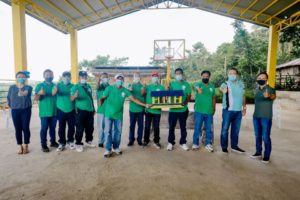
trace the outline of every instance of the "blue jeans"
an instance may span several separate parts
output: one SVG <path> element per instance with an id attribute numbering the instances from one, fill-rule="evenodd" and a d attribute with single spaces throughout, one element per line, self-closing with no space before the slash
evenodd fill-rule
<path id="1" fill-rule="evenodd" d="M 29 125 L 30 127 L 31 111 L 31 107 L 27 107 L 29 108 L 21 109 L 11 109 L 11 113 L 13 122 L 15 129 L 15 133 L 18 146 L 19 145 L 23 144 L 23 133 L 24 135 L 24 144 L 29 144 L 30 142 L 30 130 Z"/>
<path id="2" fill-rule="evenodd" d="M 41 122 L 41 126 L 40 135 L 41 145 L 47 145 L 47 133 L 49 127 L 50 138 L 50 142 L 52 143 L 54 143 L 56 142 L 56 138 L 55 131 L 57 119 L 56 116 L 52 116 L 54 117 L 40 117 Z"/>
<path id="3" fill-rule="evenodd" d="M 264 141 L 265 149 L 264 154 L 264 158 L 265 158 L 269 159 L 270 157 L 272 147 L 270 135 L 271 134 L 272 120 L 273 119 L 263 118 L 259 118 L 253 117 L 253 123 L 256 140 L 256 153 L 262 154 L 262 140 Z"/>
<path id="4" fill-rule="evenodd" d="M 184 112 L 169 112 L 168 120 L 169 126 L 169 132 L 168 139 L 168 143 L 175 145 L 175 129 L 177 121 L 178 120 L 179 122 L 181 134 L 180 142 L 179 140 L 180 145 L 185 144 L 186 144 L 187 131 L 186 128 L 186 123 L 188 115 L 188 110 Z"/>
<path id="5" fill-rule="evenodd" d="M 136 123 L 138 124 L 137 137 L 137 141 L 138 143 L 142 143 L 143 133 L 144 116 L 144 112 L 129 112 L 130 119 L 129 136 L 129 142 L 134 142 L 135 140 L 135 127 Z"/>
<path id="6" fill-rule="evenodd" d="M 98 144 L 104 144 L 105 139 L 104 132 L 105 123 L 104 122 L 104 114 L 100 113 L 97 114 L 97 118 L 98 124 L 97 122 L 98 128 L 98 133 L 99 131 L 98 140 Z"/>
<path id="7" fill-rule="evenodd" d="M 206 137 L 205 138 L 205 145 L 212 144 L 212 129 L 213 115 L 209 114 L 204 114 L 199 112 L 195 112 L 194 115 L 194 123 L 195 121 L 194 127 L 193 144 L 198 145 L 199 145 L 199 137 L 203 136 L 202 135 L 202 124 L 204 123 Z"/>
<path id="8" fill-rule="evenodd" d="M 221 145 L 222 149 L 227 149 L 228 145 L 228 133 L 230 125 L 231 127 L 231 147 L 232 149 L 236 149 L 238 146 L 238 142 L 240 129 L 242 117 L 242 112 L 240 111 L 229 111 L 225 109 L 223 109 L 222 116 L 222 120 L 221 139 Z"/>
<path id="9" fill-rule="evenodd" d="M 105 137 L 105 141 L 104 145 L 106 150 L 109 151 L 111 151 L 113 147 L 113 149 L 118 149 L 120 145 L 121 140 L 122 128 L 122 119 L 114 119 L 105 117 L 104 120 L 105 126 L 104 131 Z"/>

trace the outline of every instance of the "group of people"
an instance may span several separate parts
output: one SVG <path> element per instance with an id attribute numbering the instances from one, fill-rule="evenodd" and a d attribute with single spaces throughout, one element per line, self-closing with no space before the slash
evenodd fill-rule
<path id="1" fill-rule="evenodd" d="M 38 102 L 41 123 L 40 138 L 42 152 L 50 152 L 47 143 L 47 132 L 50 136 L 50 147 L 55 147 L 59 151 L 63 151 L 67 145 L 78 152 L 82 152 L 84 148 L 83 137 L 85 132 L 85 147 L 97 147 L 93 142 L 94 122 L 94 116 L 97 112 L 98 147 L 105 149 L 103 157 L 109 157 L 113 154 L 123 154 L 120 145 L 122 132 L 124 104 L 126 99 L 130 100 L 129 107 L 129 115 L 130 121 L 128 146 L 133 146 L 136 140 L 138 145 L 145 147 L 149 145 L 151 128 L 153 126 L 154 138 L 154 147 L 160 150 L 160 129 L 161 109 L 152 107 L 151 91 L 178 90 L 183 90 L 182 106 L 178 108 L 170 108 L 168 118 L 169 129 L 167 151 L 173 151 L 175 143 L 175 128 L 178 120 L 180 127 L 180 136 L 179 143 L 181 148 L 187 152 L 190 148 L 187 144 L 187 135 L 186 124 L 189 112 L 188 107 L 191 97 L 193 88 L 195 92 L 194 117 L 194 131 L 192 145 L 192 150 L 198 150 L 201 146 L 199 140 L 202 136 L 202 126 L 205 130 L 205 149 L 210 152 L 214 152 L 213 143 L 213 119 L 216 109 L 216 101 L 215 86 L 210 82 L 211 72 L 206 70 L 202 71 L 199 80 L 191 86 L 184 78 L 184 70 L 178 67 L 175 71 L 175 80 L 171 82 L 165 87 L 160 83 L 160 74 L 154 71 L 151 75 L 151 83 L 147 84 L 142 83 L 140 74 L 137 72 L 133 74 L 133 81 L 125 87 L 123 74 L 116 74 L 114 84 L 110 84 L 108 73 L 102 73 L 97 82 L 96 92 L 97 102 L 97 110 L 94 105 L 92 88 L 87 82 L 88 74 L 84 71 L 79 71 L 79 80 L 78 84 L 71 84 L 71 72 L 64 72 L 58 84 L 53 83 L 54 76 L 52 71 L 48 69 L 43 72 L 44 81 L 36 86 L 34 99 Z M 239 71 L 235 68 L 230 68 L 228 72 L 228 79 L 219 88 L 223 95 L 222 104 L 222 124 L 220 138 L 222 152 L 228 154 L 228 135 L 230 130 L 231 150 L 238 153 L 246 152 L 238 146 L 239 135 L 242 118 L 246 113 L 245 87 L 239 77 Z M 256 152 L 251 156 L 255 158 L 261 158 L 264 163 L 269 163 L 271 152 L 271 145 L 272 107 L 276 94 L 274 89 L 268 85 L 268 74 L 262 71 L 257 77 L 257 87 L 255 91 L 255 108 L 253 116 L 253 123 L 256 141 Z M 17 143 L 20 147 L 19 154 L 27 154 L 30 141 L 30 124 L 32 101 L 31 103 L 32 87 L 26 84 L 27 78 L 25 72 L 17 72 L 16 77 L 17 83 L 10 87 L 7 98 L 11 111 L 16 134 Z M 58 133 L 59 139 L 56 143 L 56 126 L 58 120 Z M 262 155 L 262 141 L 264 141 L 264 155 Z M 68 127 L 67 135 L 65 127 Z"/>

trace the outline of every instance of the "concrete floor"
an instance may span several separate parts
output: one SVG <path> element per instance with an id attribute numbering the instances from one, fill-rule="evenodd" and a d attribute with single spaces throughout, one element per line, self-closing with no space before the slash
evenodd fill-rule
<path id="1" fill-rule="evenodd" d="M 272 133 L 273 150 L 270 164 L 264 164 L 249 157 L 254 151 L 254 138 L 250 123 L 246 121 L 251 119 L 253 107 L 247 106 L 249 111 L 245 119 L 244 125 L 240 135 L 240 147 L 244 148 L 247 152 L 243 155 L 232 153 L 225 155 L 220 152 L 219 141 L 220 126 L 216 122 L 215 133 L 215 153 L 209 153 L 204 150 L 184 152 L 178 147 L 172 152 L 167 152 L 165 148 L 167 144 L 167 129 L 162 129 L 161 134 L 161 142 L 164 149 L 158 150 L 151 146 L 145 149 L 135 146 L 130 148 L 126 146 L 128 133 L 128 114 L 125 110 L 122 141 L 123 155 L 114 157 L 110 159 L 103 159 L 103 149 L 86 149 L 82 154 L 69 150 L 58 153 L 53 148 L 49 154 L 41 153 L 39 142 L 39 120 L 35 106 L 31 124 L 32 136 L 30 148 L 31 152 L 27 155 L 16 155 L 18 150 L 15 141 L 13 128 L 10 123 L 9 129 L 5 127 L 5 116 L 0 113 L 0 151 L 0 199 L 81 199 L 124 199 L 128 200 L 141 199 L 219 199 L 270 199 L 275 200 L 300 199 L 300 139 L 299 124 L 296 119 L 292 124 L 296 130 L 278 129 L 275 124 Z M 188 140 L 190 146 L 193 130 L 188 130 Z M 215 120 L 220 121 L 218 113 Z M 219 106 L 217 112 L 221 112 Z M 179 134 L 177 129 L 177 139 Z"/>

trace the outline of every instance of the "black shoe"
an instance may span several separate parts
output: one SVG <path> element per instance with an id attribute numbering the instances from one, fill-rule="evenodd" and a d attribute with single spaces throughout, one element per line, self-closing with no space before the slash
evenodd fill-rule
<path id="1" fill-rule="evenodd" d="M 142 144 L 143 146 L 144 147 L 148 146 L 149 142 L 145 142 Z"/>
<path id="2" fill-rule="evenodd" d="M 256 159 L 257 158 L 261 158 L 262 154 L 261 153 L 257 153 L 257 152 L 250 157 Z"/>
<path id="3" fill-rule="evenodd" d="M 51 147 L 53 147 L 58 148 L 59 144 L 56 142 L 52 142 L 50 146 Z"/>
<path id="4" fill-rule="evenodd" d="M 103 143 L 99 143 L 98 146 L 100 148 L 104 148 L 104 144 Z"/>
<path id="5" fill-rule="evenodd" d="M 270 161 L 270 159 L 265 157 L 262 159 L 262 163 L 268 164 Z"/>
<path id="6" fill-rule="evenodd" d="M 139 147 L 140 146 L 143 146 L 143 143 L 142 142 L 138 142 Z"/>
<path id="7" fill-rule="evenodd" d="M 47 152 L 49 152 L 50 151 L 47 145 L 42 145 L 42 149 L 41 150 L 46 153 Z"/>
<path id="8" fill-rule="evenodd" d="M 126 145 L 129 146 L 133 146 L 134 144 L 135 143 L 131 141 Z"/>
<path id="9" fill-rule="evenodd" d="M 228 150 L 224 148 L 223 150 L 222 148 L 222 152 L 228 154 Z"/>
<path id="10" fill-rule="evenodd" d="M 231 149 L 232 151 L 240 154 L 244 153 L 246 152 L 242 149 L 238 147 L 237 148 L 233 148 Z"/>

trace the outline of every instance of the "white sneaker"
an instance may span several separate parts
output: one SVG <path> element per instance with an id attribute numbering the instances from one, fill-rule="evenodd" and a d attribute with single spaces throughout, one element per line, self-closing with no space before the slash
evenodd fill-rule
<path id="1" fill-rule="evenodd" d="M 180 145 L 183 150 L 188 151 L 189 150 L 189 146 L 188 148 L 187 144 L 184 144 Z"/>
<path id="2" fill-rule="evenodd" d="M 86 146 L 91 148 L 95 148 L 97 146 L 93 144 L 92 141 L 88 141 L 90 142 L 86 142 Z"/>
<path id="3" fill-rule="evenodd" d="M 74 142 L 70 142 L 69 144 L 69 148 L 72 150 L 76 149 L 75 148 L 75 143 Z"/>
<path id="4" fill-rule="evenodd" d="M 153 146 L 158 149 L 161 149 L 161 145 L 158 143 L 154 143 Z"/>
<path id="5" fill-rule="evenodd" d="M 118 155 L 122 154 L 122 150 L 119 148 L 111 150 Z"/>
<path id="6" fill-rule="evenodd" d="M 59 144 L 58 148 L 55 150 L 58 152 L 60 152 L 64 150 L 65 148 L 66 147 L 62 144 Z"/>
<path id="7" fill-rule="evenodd" d="M 172 151 L 173 149 L 173 145 L 170 143 L 168 143 L 167 148 L 168 151 Z"/>
<path id="8" fill-rule="evenodd" d="M 192 146 L 192 150 L 199 150 L 200 148 L 200 146 L 199 145 L 193 144 Z"/>
<path id="9" fill-rule="evenodd" d="M 105 157 L 107 158 L 111 156 L 112 152 L 107 150 L 105 150 L 104 154 L 104 158 Z"/>
<path id="10" fill-rule="evenodd" d="M 76 151 L 79 152 L 83 152 L 83 145 L 76 145 Z"/>
<path id="11" fill-rule="evenodd" d="M 205 146 L 205 149 L 209 152 L 213 152 L 214 150 L 212 145 L 210 144 L 209 144 Z"/>

